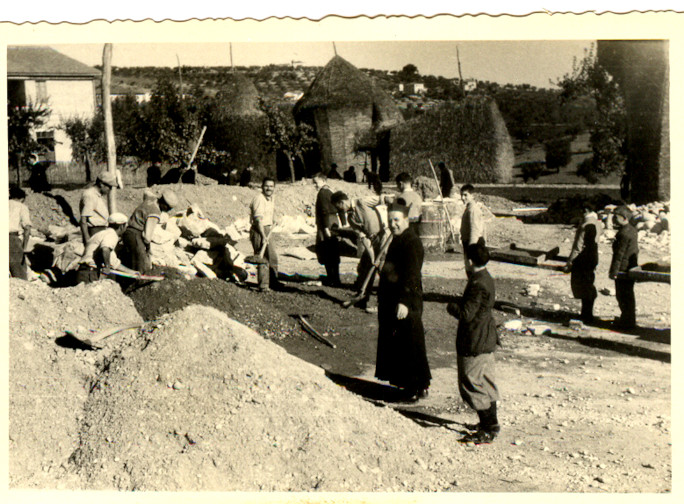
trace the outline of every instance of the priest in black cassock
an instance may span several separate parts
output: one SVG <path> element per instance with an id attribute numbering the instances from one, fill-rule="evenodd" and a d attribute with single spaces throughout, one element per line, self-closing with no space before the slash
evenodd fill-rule
<path id="1" fill-rule="evenodd" d="M 408 208 L 400 198 L 388 208 L 388 223 L 393 236 L 383 265 L 381 269 L 378 293 L 378 308 L 379 330 L 375 376 L 405 391 L 405 400 L 413 402 L 426 397 L 431 378 L 426 352 L 422 315 L 423 308 L 421 271 L 424 253 L 421 241 L 409 226 Z"/>

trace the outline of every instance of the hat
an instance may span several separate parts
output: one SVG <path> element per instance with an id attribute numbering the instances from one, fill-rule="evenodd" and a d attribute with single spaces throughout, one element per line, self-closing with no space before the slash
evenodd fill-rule
<path id="1" fill-rule="evenodd" d="M 162 192 L 161 197 L 167 205 L 171 208 L 175 207 L 178 203 L 178 197 L 172 190 L 168 189 Z"/>
<path id="2" fill-rule="evenodd" d="M 106 171 L 101 173 L 97 176 L 97 180 L 111 187 L 115 187 L 118 185 L 117 182 L 116 175 L 112 173 Z"/>
<path id="3" fill-rule="evenodd" d="M 124 224 L 128 221 L 128 217 L 122 213 L 118 212 L 116 212 L 109 215 L 108 222 L 111 224 L 115 224 L 119 225 Z"/>
<path id="4" fill-rule="evenodd" d="M 623 205 L 614 210 L 614 215 L 619 215 L 623 217 L 628 220 L 632 218 L 633 214 L 631 210 L 626 206 Z"/>

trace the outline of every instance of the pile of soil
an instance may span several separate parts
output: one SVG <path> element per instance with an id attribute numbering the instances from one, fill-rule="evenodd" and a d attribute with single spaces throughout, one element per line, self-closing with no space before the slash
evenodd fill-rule
<path id="1" fill-rule="evenodd" d="M 236 186 L 216 185 L 173 184 L 156 186 L 151 189 L 158 194 L 166 188 L 172 189 L 179 197 L 179 208 L 186 208 L 191 204 L 197 204 L 211 221 L 222 227 L 229 225 L 237 219 L 249 218 L 249 204 L 261 189 Z M 42 231 L 47 230 L 49 225 L 77 225 L 79 217 L 79 201 L 83 190 L 71 190 L 55 189 L 48 194 L 27 192 L 26 202 L 35 228 Z M 275 205 L 277 214 L 294 216 L 312 212 L 316 197 L 316 188 L 309 179 L 292 184 L 277 184 L 275 194 Z M 117 210 L 129 216 L 142 201 L 145 188 L 127 187 L 117 190 Z M 342 181 L 332 180 L 329 185 L 333 191 L 342 190 L 353 198 L 371 194 L 365 184 L 353 184 Z"/>
<path id="2" fill-rule="evenodd" d="M 113 358 L 88 398 L 79 447 L 72 459 L 86 489 L 154 490 L 242 490 L 299 491 L 448 490 L 465 461 L 453 460 L 463 453 L 445 431 L 426 436 L 424 429 L 388 408 L 379 408 L 346 391 L 327 379 L 321 369 L 300 360 L 213 308 L 191 306 L 159 320 L 157 329 L 148 334 L 145 349 L 129 348 Z"/>
<path id="3" fill-rule="evenodd" d="M 204 278 L 194 278 L 189 280 L 181 278 L 172 279 L 167 276 L 167 280 L 150 284 L 130 292 L 130 296 L 138 311 L 145 320 L 152 320 L 166 314 L 172 313 L 194 304 L 215 308 L 258 332 L 266 338 L 275 340 L 283 338 L 295 330 L 295 321 L 276 309 L 269 300 L 279 295 L 275 292 L 261 293 L 221 280 Z"/>
<path id="4" fill-rule="evenodd" d="M 9 395 L 9 476 L 12 487 L 32 488 L 52 488 L 61 481 L 69 487 L 73 478 L 66 471 L 68 458 L 78 445 L 80 413 L 89 391 L 89 384 L 112 349 L 108 347 L 97 353 L 75 348 L 69 345 L 64 337 L 65 329 L 85 335 L 89 330 L 100 330 L 124 324 L 142 322 L 130 299 L 123 295 L 118 285 L 109 280 L 67 289 L 51 289 L 41 282 L 27 282 L 10 278 L 9 363 L 10 382 Z M 107 344 L 135 338 L 136 332 L 126 331 L 106 339 Z"/>

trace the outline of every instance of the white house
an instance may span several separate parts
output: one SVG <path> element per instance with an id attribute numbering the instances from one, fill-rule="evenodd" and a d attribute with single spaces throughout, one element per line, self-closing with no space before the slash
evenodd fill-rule
<path id="1" fill-rule="evenodd" d="M 38 141 L 49 145 L 54 139 L 54 150 L 46 157 L 55 162 L 71 162 L 71 143 L 64 131 L 58 128 L 63 120 L 74 117 L 92 118 L 97 108 L 96 85 L 101 76 L 101 72 L 61 53 L 49 47 L 39 46 L 7 46 L 7 84 L 8 102 L 15 106 L 44 105 L 51 110 L 49 120 L 40 130 L 35 132 Z"/>
<path id="2" fill-rule="evenodd" d="M 424 84 L 415 82 L 417 83 L 399 83 L 399 91 L 409 94 L 426 94 L 427 90 Z"/>

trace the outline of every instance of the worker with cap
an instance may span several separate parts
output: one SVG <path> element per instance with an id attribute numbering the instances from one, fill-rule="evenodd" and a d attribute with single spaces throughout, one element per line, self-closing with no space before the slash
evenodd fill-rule
<path id="1" fill-rule="evenodd" d="M 94 234 L 107 228 L 109 213 L 108 205 L 106 199 L 111 189 L 118 186 L 118 182 L 115 174 L 106 171 L 99 174 L 94 184 L 86 188 L 83 192 L 79 202 L 80 226 L 84 246 Z"/>
<path id="2" fill-rule="evenodd" d="M 615 319 L 614 326 L 619 329 L 632 329 L 636 327 L 636 306 L 634 290 L 634 280 L 627 278 L 627 272 L 632 268 L 638 266 L 638 233 L 635 227 L 631 224 L 632 212 L 628 207 L 623 205 L 615 209 L 613 218 L 615 227 L 619 228 L 613 243 L 613 255 L 609 271 L 609 277 L 615 281 L 616 296 L 621 313 L 620 317 Z"/>
<path id="3" fill-rule="evenodd" d="M 143 194 L 143 201 L 134 211 L 128 221 L 128 225 L 122 237 L 121 261 L 126 266 L 144 274 L 150 273 L 151 263 L 149 255 L 150 244 L 156 228 L 161 219 L 161 212 L 167 212 L 178 204 L 178 198 L 172 190 L 166 188 L 158 198 L 153 192 L 146 190 Z"/>
<path id="4" fill-rule="evenodd" d="M 99 231 L 91 236 L 86 243 L 77 274 L 77 283 L 88 283 L 99 280 L 100 274 L 105 273 L 109 270 L 113 269 L 134 275 L 139 275 L 139 273 L 122 265 L 115 252 L 118 243 L 126 228 L 126 223 L 128 219 L 124 214 L 116 212 L 107 217 L 109 226 Z"/>

